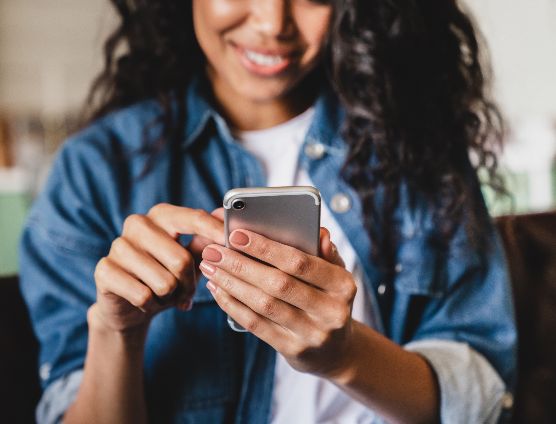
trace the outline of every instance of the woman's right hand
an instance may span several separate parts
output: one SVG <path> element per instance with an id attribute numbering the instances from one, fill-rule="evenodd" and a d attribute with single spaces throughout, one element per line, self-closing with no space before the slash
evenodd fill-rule
<path id="1" fill-rule="evenodd" d="M 164 204 L 155 205 L 146 215 L 133 214 L 124 221 L 122 235 L 112 242 L 109 254 L 98 262 L 94 275 L 97 289 L 97 302 L 89 309 L 89 323 L 120 332 L 126 332 L 133 329 L 146 329 L 152 317 L 157 313 L 170 307 L 177 307 L 182 310 L 190 309 L 197 282 L 195 257 L 199 256 L 205 245 L 212 243 L 224 245 L 224 228 L 221 209 L 210 214 L 205 211 Z M 178 237 L 183 234 L 194 235 L 193 242 L 186 248 L 179 244 Z"/>

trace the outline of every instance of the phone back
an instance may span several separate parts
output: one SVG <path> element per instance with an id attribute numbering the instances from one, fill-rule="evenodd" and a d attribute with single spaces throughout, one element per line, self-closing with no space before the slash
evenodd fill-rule
<path id="1" fill-rule="evenodd" d="M 247 229 L 279 242 L 293 247 L 315 256 L 319 254 L 320 210 L 321 201 L 319 191 L 312 187 L 274 187 L 270 188 L 253 188 L 235 189 L 228 192 L 224 199 L 226 243 L 229 247 L 228 235 L 236 229 Z"/>

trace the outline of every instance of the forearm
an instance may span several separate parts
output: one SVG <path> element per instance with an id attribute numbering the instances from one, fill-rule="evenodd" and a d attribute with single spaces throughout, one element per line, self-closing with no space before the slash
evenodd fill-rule
<path id="1" fill-rule="evenodd" d="M 146 423 L 147 419 L 143 375 L 143 355 L 146 332 L 146 327 L 124 333 L 117 332 L 107 328 L 94 317 L 94 305 L 88 313 L 89 331 L 89 340 L 83 378 L 76 400 L 66 413 L 64 417 L 64 423 Z"/>
<path id="2" fill-rule="evenodd" d="M 331 381 L 351 396 L 374 410 L 390 422 L 411 423 L 439 422 L 439 390 L 435 375 L 429 364 L 419 355 L 405 350 L 370 328 L 358 322 L 354 322 L 353 333 L 353 343 L 346 358 L 346 362 Z"/>

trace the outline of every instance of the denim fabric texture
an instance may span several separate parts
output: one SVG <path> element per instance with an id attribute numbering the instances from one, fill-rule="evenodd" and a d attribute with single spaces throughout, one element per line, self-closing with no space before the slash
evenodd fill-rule
<path id="1" fill-rule="evenodd" d="M 224 120 L 211 105 L 201 80 L 192 83 L 187 94 L 184 136 L 179 144 L 164 144 L 146 174 L 142 175 L 150 156 L 142 151 L 145 141 L 154 143 L 161 132 L 156 120 L 161 111 L 155 101 L 143 102 L 106 116 L 68 140 L 59 152 L 46 186 L 31 210 L 20 244 L 21 285 L 40 344 L 40 372 L 44 388 L 83 368 L 87 345 L 86 311 L 96 298 L 93 270 L 101 257 L 107 255 L 112 241 L 120 235 L 124 219 L 132 213 L 146 214 L 153 205 L 163 202 L 210 211 L 221 206 L 225 192 L 235 187 L 266 186 L 260 163 L 234 140 Z M 514 385 L 516 337 L 512 299 L 502 247 L 492 226 L 485 253 L 480 255 L 471 246 L 462 224 L 445 251 L 429 241 L 435 229 L 432 210 L 425 202 L 409 202 L 410 193 L 403 191 L 395 216 L 400 232 L 395 279 L 388 281 L 370 258 L 371 242 L 363 225 L 361 204 L 354 190 L 339 177 L 347 150 L 340 133 L 344 114 L 335 95 L 325 89 L 315 104 L 316 114 L 300 154 L 300 166 L 305 169 L 331 210 L 330 202 L 338 193 L 348 197 L 350 208 L 333 214 L 357 253 L 376 312 L 377 329 L 400 345 L 425 343 L 434 340 L 452 342 L 478 353 L 495 372 L 481 378 L 499 379 L 503 386 L 492 381 L 486 386 L 510 391 Z M 154 422 L 268 422 L 272 392 L 275 354 L 272 348 L 252 335 L 235 333 L 228 328 L 225 315 L 214 301 L 203 280 L 199 284 L 190 313 L 170 309 L 154 317 L 146 343 L 145 370 L 149 412 Z M 433 352 L 427 357 L 439 375 L 452 375 L 447 357 L 435 362 Z M 314 159 L 305 154 L 310 143 L 324 145 L 324 155 Z M 450 417 L 449 412 L 454 395 L 442 399 L 443 416 Z M 471 388 L 474 384 L 475 372 L 458 376 Z M 187 244 L 191 237 L 183 236 L 180 242 Z"/>

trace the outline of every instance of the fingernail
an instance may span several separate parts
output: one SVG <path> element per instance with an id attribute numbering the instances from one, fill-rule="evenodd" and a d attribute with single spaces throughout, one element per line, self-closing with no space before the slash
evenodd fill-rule
<path id="1" fill-rule="evenodd" d="M 203 250 L 202 254 L 202 258 L 211 262 L 216 262 L 214 263 L 220 262 L 222 258 L 222 254 L 217 250 L 213 248 L 208 247 Z"/>
<path id="2" fill-rule="evenodd" d="M 216 268 L 208 263 L 204 261 L 202 261 L 199 266 L 204 275 L 212 275 L 216 272 Z"/>
<path id="3" fill-rule="evenodd" d="M 193 300 L 191 299 L 184 301 L 178 305 L 178 308 L 183 311 L 189 311 L 192 309 L 193 305 Z"/>
<path id="4" fill-rule="evenodd" d="M 249 243 L 249 239 L 248 235 L 243 232 L 235 230 L 231 235 L 230 240 L 234 245 L 241 246 L 245 246 Z"/>
<path id="5" fill-rule="evenodd" d="M 216 293 L 217 289 L 217 287 L 210 281 L 208 281 L 206 285 L 206 286 L 211 293 Z"/>

